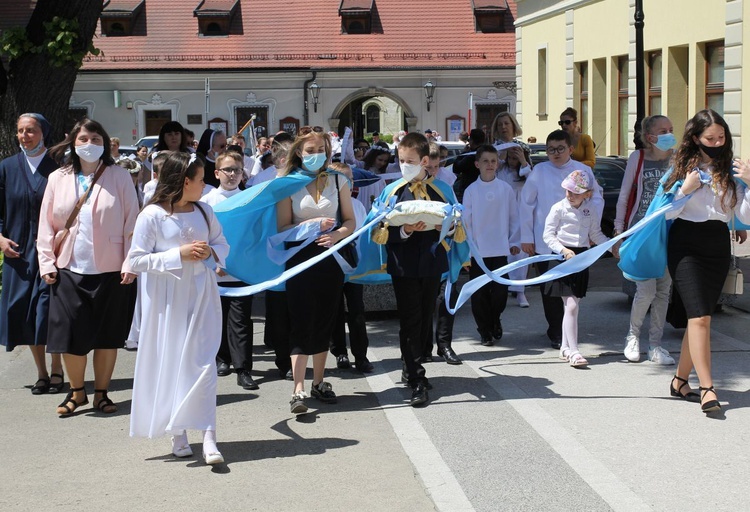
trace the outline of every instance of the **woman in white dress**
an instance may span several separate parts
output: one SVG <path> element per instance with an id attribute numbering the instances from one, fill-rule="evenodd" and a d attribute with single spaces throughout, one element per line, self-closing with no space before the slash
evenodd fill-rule
<path id="1" fill-rule="evenodd" d="M 223 463 L 223 458 L 216 445 L 216 389 L 217 379 L 215 359 L 220 343 L 222 315 L 215 270 L 216 266 L 223 266 L 229 250 L 220 225 L 210 206 L 199 202 L 203 189 L 204 163 L 194 155 L 172 152 L 162 167 L 154 197 L 137 218 L 129 259 L 134 271 L 140 272 L 142 299 L 140 341 L 135 371 L 131 420 L 131 436 L 156 437 L 172 434 L 172 453 L 179 458 L 193 456 L 185 431 L 191 429 L 204 431 L 203 456 L 207 464 Z"/>

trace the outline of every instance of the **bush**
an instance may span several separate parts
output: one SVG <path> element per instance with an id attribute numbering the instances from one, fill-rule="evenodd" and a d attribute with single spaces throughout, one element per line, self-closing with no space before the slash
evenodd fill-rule
<path id="1" fill-rule="evenodd" d="M 393 135 L 391 134 L 381 134 L 380 136 L 380 140 L 385 142 L 389 144 L 393 144 Z M 367 140 L 370 145 L 372 145 L 373 141 L 372 135 L 366 135 L 364 138 Z"/>

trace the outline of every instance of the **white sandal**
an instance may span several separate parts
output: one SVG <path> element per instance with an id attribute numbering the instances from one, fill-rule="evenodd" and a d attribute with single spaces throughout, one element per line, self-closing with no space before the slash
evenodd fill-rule
<path id="1" fill-rule="evenodd" d="M 560 360 L 567 362 L 569 361 L 570 350 L 568 349 L 561 349 L 558 356 Z"/>
<path id="2" fill-rule="evenodd" d="M 580 368 L 588 366 L 588 361 L 582 356 L 580 352 L 575 352 L 569 355 L 569 362 L 571 367 Z"/>

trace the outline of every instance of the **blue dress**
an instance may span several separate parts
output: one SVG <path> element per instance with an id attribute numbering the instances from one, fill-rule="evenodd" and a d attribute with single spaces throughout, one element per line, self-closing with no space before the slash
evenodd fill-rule
<path id="1" fill-rule="evenodd" d="M 20 153 L 0 162 L 0 234 L 18 244 L 19 258 L 4 258 L 0 299 L 0 345 L 6 346 L 6 351 L 11 351 L 18 345 L 46 345 L 49 295 L 49 287 L 42 281 L 39 271 L 36 243 L 41 203 L 44 195 L 48 176 L 59 166 L 46 154 L 33 174 L 25 156 Z"/>

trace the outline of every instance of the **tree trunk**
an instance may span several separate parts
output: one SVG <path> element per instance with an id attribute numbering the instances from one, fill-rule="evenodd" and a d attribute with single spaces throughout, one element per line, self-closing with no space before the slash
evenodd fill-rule
<path id="1" fill-rule="evenodd" d="M 78 70 L 74 64 L 67 64 L 59 68 L 50 65 L 48 56 L 45 52 L 37 54 L 25 54 L 6 65 L 0 66 L 0 85 L 5 85 L 5 91 L 0 87 L 0 160 L 17 152 L 18 148 L 16 137 L 16 122 L 19 115 L 26 112 L 35 112 L 43 114 L 50 122 L 53 128 L 53 140 L 58 143 L 72 127 L 64 126 L 70 98 L 75 82 Z M 88 47 L 92 40 L 103 5 L 101 0 L 38 0 L 26 28 L 27 36 L 33 44 L 38 45 L 47 38 L 43 23 L 50 21 L 56 16 L 67 19 L 76 19 L 79 24 L 79 32 L 74 46 L 76 51 L 80 51 Z"/>

